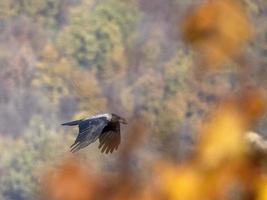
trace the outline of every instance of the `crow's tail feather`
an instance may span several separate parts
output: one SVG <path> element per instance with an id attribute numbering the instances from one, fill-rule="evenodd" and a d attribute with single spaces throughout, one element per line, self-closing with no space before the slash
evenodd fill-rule
<path id="1" fill-rule="evenodd" d="M 73 153 L 78 152 L 76 151 L 80 150 L 81 146 L 80 147 L 80 143 L 74 143 L 73 146 L 72 144 L 70 148 L 72 149 L 70 151 Z"/>
<path id="2" fill-rule="evenodd" d="M 79 142 L 76 142 L 74 143 L 69 147 L 71 148 L 77 145 Z"/>
<path id="3" fill-rule="evenodd" d="M 61 124 L 61 125 L 74 126 L 79 124 L 81 120 L 74 120 L 76 121 L 72 121 Z"/>

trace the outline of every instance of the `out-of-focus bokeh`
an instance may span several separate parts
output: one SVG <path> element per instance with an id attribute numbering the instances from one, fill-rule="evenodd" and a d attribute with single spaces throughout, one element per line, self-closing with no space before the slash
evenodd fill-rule
<path id="1" fill-rule="evenodd" d="M 266 101 L 267 95 L 267 0 L 261 0 L 72 0 L 0 0 L 0 7 L 0 200 L 80 200 L 103 199 L 120 200 L 130 199 L 153 200 L 200 200 L 204 199 L 255 200 L 267 200 L 267 143 L 264 139 L 267 135 Z M 114 112 L 127 119 L 128 125 L 122 127 L 122 141 L 118 151 L 108 155 L 99 153 L 97 142 L 74 154 L 68 151 L 76 136 L 78 129 L 61 127 L 62 122 L 85 117 L 103 112 Z"/>
<path id="2" fill-rule="evenodd" d="M 205 2 L 192 11 L 193 13 L 188 14 L 187 18 L 184 24 L 184 37 L 186 41 L 190 43 L 201 52 L 205 64 L 214 66 L 223 62 L 227 59 L 235 56 L 239 56 L 243 49 L 245 43 L 250 39 L 252 28 L 245 10 L 241 5 L 239 1 L 225 0 L 218 0 L 214 1 L 209 1 Z"/>

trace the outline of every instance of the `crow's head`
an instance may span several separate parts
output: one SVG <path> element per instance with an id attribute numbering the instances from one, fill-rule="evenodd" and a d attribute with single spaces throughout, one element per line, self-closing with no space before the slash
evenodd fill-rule
<path id="1" fill-rule="evenodd" d="M 126 119 L 117 115 L 112 113 L 112 116 L 111 121 L 114 122 L 119 122 L 123 124 L 127 124 L 127 123 Z"/>

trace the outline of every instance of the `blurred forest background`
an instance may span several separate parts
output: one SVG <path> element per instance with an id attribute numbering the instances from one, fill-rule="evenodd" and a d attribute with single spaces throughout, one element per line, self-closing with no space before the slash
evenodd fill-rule
<path id="1" fill-rule="evenodd" d="M 63 122 L 103 112 L 114 112 L 128 119 L 130 124 L 122 129 L 122 142 L 137 147 L 128 159 L 136 172 L 144 177 L 149 176 L 150 171 L 144 170 L 143 166 L 156 160 L 169 160 L 176 163 L 181 163 L 193 152 L 198 130 L 209 111 L 214 109 L 221 98 L 239 89 L 242 82 L 239 69 L 240 60 L 223 63 L 224 67 L 209 71 L 204 66 L 201 72 L 196 72 L 196 53 L 188 46 L 184 44 L 182 28 L 185 20 L 192 10 L 200 1 L 186 0 L 13 0 L 0 0 L 0 180 L 0 200 L 26 200 L 37 199 L 41 177 L 49 167 L 55 166 L 64 159 L 73 156 L 69 152 L 69 147 L 76 136 L 76 129 L 65 129 L 59 125 Z M 244 49 L 242 60 L 250 68 L 246 82 L 267 89 L 267 0 L 243 0 L 241 2 L 248 14 L 248 18 L 253 27 L 253 36 Z M 116 160 L 121 158 L 119 151 L 109 155 L 100 154 L 96 143 L 75 155 L 91 174 L 114 172 L 118 171 Z M 132 123 L 139 119 L 145 119 L 145 133 L 140 140 L 138 134 L 131 136 Z M 262 116 L 252 129 L 266 135 L 267 119 Z M 138 138 L 138 145 L 125 142 Z M 242 31 L 238 37 L 243 37 Z M 195 198 L 183 198 L 189 200 Z"/>

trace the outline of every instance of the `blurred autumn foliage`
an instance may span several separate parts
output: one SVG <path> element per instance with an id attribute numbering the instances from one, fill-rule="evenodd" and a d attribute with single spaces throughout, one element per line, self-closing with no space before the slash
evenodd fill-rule
<path id="1" fill-rule="evenodd" d="M 246 43 L 251 36 L 252 28 L 246 13 L 245 9 L 241 6 L 239 1 L 225 0 L 217 0 L 213 1 L 208 1 L 202 4 L 195 9 L 192 14 L 189 15 L 185 21 L 184 26 L 184 37 L 186 41 L 192 45 L 201 52 L 205 64 L 214 66 L 223 62 L 230 57 L 239 56 L 243 50 Z"/>
<path id="2" fill-rule="evenodd" d="M 267 199 L 266 161 L 267 143 L 261 139 L 266 135 L 267 123 L 266 119 L 267 33 L 266 18 L 267 2 L 263 0 L 200 0 L 196 1 L 184 0 L 141 0 L 135 1 L 107 0 L 1 0 L 0 7 L 0 200 L 22 200 L 49 199 L 53 200 L 128 199 L 154 200 L 173 199 L 189 200 L 206 199 L 230 199 L 263 200 Z M 118 151 L 110 155 L 99 154 L 96 143 L 73 155 L 69 151 L 69 147 L 73 141 L 76 129 L 66 130 L 59 126 L 64 121 L 85 117 L 102 112 L 113 112 L 125 117 L 130 124 L 122 129 L 122 141 Z M 248 133 L 258 132 L 263 136 L 257 135 Z M 206 73 L 194 73 L 200 71 Z"/>

